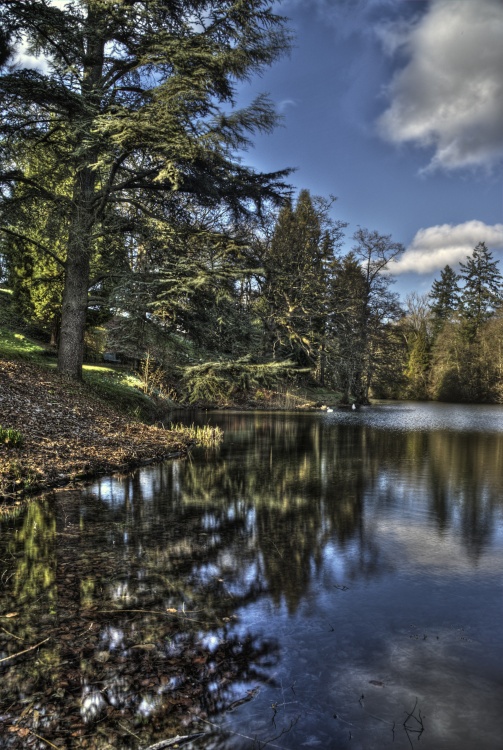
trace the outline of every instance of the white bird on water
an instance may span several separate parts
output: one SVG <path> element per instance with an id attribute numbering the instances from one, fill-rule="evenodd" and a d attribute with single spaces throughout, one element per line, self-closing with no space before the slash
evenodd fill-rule
<path id="1" fill-rule="evenodd" d="M 326 411 L 329 413 L 334 411 L 333 410 L 333 409 L 329 407 L 328 406 Z"/>
<path id="2" fill-rule="evenodd" d="M 352 405 L 352 410 L 356 410 L 356 405 L 354 402 Z"/>

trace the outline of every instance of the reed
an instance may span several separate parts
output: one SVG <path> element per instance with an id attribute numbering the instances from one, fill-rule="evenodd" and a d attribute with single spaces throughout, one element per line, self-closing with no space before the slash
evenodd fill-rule
<path id="1" fill-rule="evenodd" d="M 222 442 L 224 433 L 222 429 L 216 426 L 206 425 L 201 426 L 177 424 L 172 423 L 166 429 L 176 432 L 184 439 L 194 442 L 197 446 L 204 447 L 214 447 Z"/>

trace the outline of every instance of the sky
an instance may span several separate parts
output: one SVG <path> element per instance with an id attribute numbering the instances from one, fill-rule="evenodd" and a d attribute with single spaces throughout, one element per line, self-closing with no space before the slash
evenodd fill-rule
<path id="1" fill-rule="evenodd" d="M 411 292 L 426 293 L 447 263 L 456 270 L 478 243 L 484 240 L 503 270 L 503 0 L 285 0 L 276 6 L 276 11 L 290 19 L 289 26 L 296 36 L 292 52 L 239 91 L 238 105 L 248 104 L 256 93 L 268 92 L 284 122 L 271 134 L 254 137 L 254 147 L 243 156 L 245 162 L 265 171 L 295 166 L 296 170 L 289 180 L 297 191 L 306 187 L 313 195 L 337 195 L 333 217 L 348 222 L 344 250 L 351 249 L 353 232 L 360 226 L 386 234 L 404 245 L 405 251 L 392 270 L 397 280 L 395 289 L 402 297 Z"/>

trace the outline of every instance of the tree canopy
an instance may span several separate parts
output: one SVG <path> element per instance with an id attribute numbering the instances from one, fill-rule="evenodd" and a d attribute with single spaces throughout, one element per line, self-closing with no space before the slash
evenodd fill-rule
<path id="1" fill-rule="evenodd" d="M 0 174 L 2 222 L 6 233 L 27 202 L 38 200 L 48 212 L 65 217 L 65 272 L 59 348 L 59 371 L 66 376 L 80 378 L 83 353 L 83 340 L 93 259 L 116 233 L 128 231 L 131 242 L 137 242 L 131 210 L 141 227 L 148 220 L 162 225 L 170 221 L 178 195 L 189 195 L 206 205 L 223 205 L 232 217 L 259 210 L 266 201 L 279 201 L 287 189 L 284 180 L 289 171 L 263 174 L 243 165 L 235 154 L 248 145 L 254 133 L 273 129 L 278 119 L 268 98 L 260 96 L 245 110 L 234 109 L 235 87 L 276 60 L 290 47 L 290 37 L 283 18 L 273 12 L 271 0 L 133 0 L 124 4 L 98 0 L 74 0 L 62 6 L 43 0 L 4 0 L 0 13 L 3 34 L 0 46 L 1 75 Z M 40 56 L 37 68 L 23 67 L 16 57 L 16 47 L 22 43 L 29 53 Z M 64 166 L 61 184 L 51 184 L 52 163 Z M 28 222 L 22 236 L 26 243 L 36 243 L 36 229 Z M 35 171 L 28 169 L 34 149 L 42 154 Z M 37 244 L 41 253 L 50 254 L 50 249 Z"/>

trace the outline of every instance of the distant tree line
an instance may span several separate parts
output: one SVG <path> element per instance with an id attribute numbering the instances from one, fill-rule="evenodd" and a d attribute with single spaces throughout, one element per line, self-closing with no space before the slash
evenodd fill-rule
<path id="1" fill-rule="evenodd" d="M 428 295 L 411 294 L 407 299 L 405 314 L 400 324 L 405 345 L 404 371 L 405 381 L 395 393 L 410 398 L 463 402 L 503 402 L 503 279 L 496 262 L 485 244 L 481 241 L 461 265 L 457 274 L 448 264 L 442 271 L 439 279 L 435 280 Z"/>

